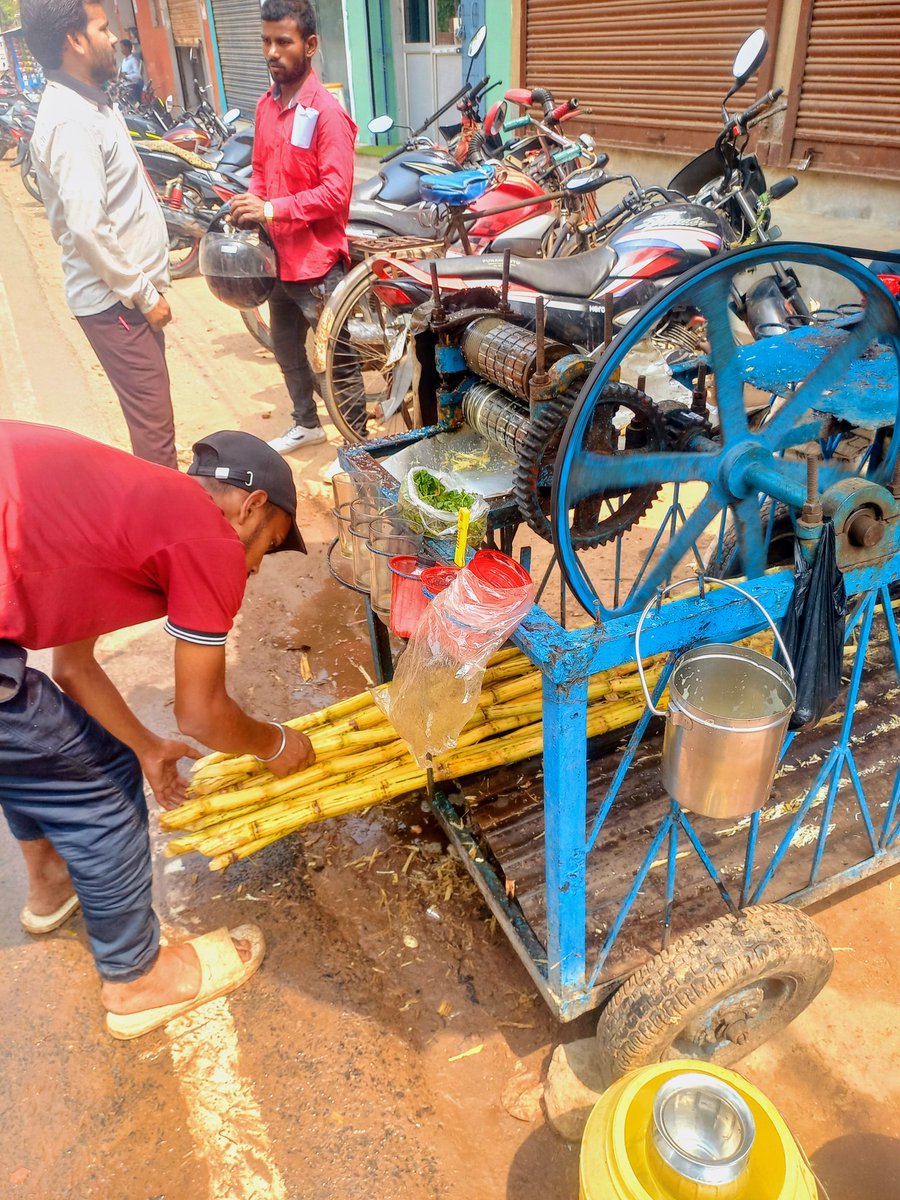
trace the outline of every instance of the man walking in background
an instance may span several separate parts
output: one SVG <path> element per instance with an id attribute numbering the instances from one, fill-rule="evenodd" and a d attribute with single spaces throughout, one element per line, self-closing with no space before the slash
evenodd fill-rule
<path id="1" fill-rule="evenodd" d="M 143 77 L 141 61 L 134 52 L 132 41 L 124 37 L 119 44 L 123 54 L 123 59 L 120 70 L 120 74 L 129 87 L 129 97 L 133 103 L 140 103 L 143 90 Z"/>
<path id="2" fill-rule="evenodd" d="M 48 77 L 31 144 L 52 235 L 61 248 L 66 298 L 118 396 L 136 456 L 176 468 L 174 425 L 163 329 L 172 316 L 163 292 L 169 287 L 168 236 L 159 203 L 145 174 L 124 123 L 101 88 L 117 76 L 115 38 L 101 4 L 81 0 L 21 0 L 21 18 L 25 39 Z"/>
<path id="3" fill-rule="evenodd" d="M 345 233 L 353 181 L 356 126 L 319 80 L 310 63 L 318 47 L 315 16 L 308 0 L 264 0 L 261 11 L 263 51 L 274 84 L 257 105 L 252 177 L 249 192 L 232 200 L 230 209 L 239 225 L 266 224 L 279 254 L 279 280 L 268 304 L 275 357 L 282 371 L 292 403 L 292 425 L 284 435 L 268 443 L 282 455 L 325 440 L 313 395 L 315 382 L 304 344 L 309 327 L 315 327 L 326 299 L 342 277 L 350 260 Z"/>

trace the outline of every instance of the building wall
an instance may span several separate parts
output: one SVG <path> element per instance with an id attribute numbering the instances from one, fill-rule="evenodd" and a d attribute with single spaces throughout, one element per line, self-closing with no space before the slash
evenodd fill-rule
<path id="1" fill-rule="evenodd" d="M 224 90 L 210 10 L 206 0 L 198 0 L 198 7 L 201 21 L 202 41 L 202 51 L 207 68 L 207 77 L 210 79 L 215 97 L 215 104 L 221 114 L 226 109 Z"/>
<path id="2" fill-rule="evenodd" d="M 787 111 L 777 114 L 752 133 L 770 183 L 796 173 L 800 186 L 777 206 L 778 221 L 788 230 L 793 218 L 804 213 L 817 213 L 836 221 L 885 221 L 885 214 L 900 212 L 900 155 L 895 150 L 900 93 L 900 77 L 892 66 L 900 49 L 900 4 L 895 0 L 877 4 L 837 4 L 829 0 L 755 0 L 764 10 L 771 51 L 759 74 L 730 104 L 733 112 L 751 102 L 770 86 L 782 86 Z M 580 25 L 576 31 L 572 6 L 561 8 L 554 39 L 544 32 L 553 26 L 552 0 L 513 0 L 512 54 L 521 85 L 543 84 L 561 93 L 582 81 L 584 117 L 566 127 L 574 134 L 584 128 L 610 156 L 610 171 L 630 171 L 644 182 L 666 182 L 695 150 L 711 144 L 719 129 L 718 102 L 730 83 L 724 50 L 712 76 L 706 61 L 677 74 L 677 81 L 655 79 L 651 61 L 610 57 L 619 32 L 593 24 L 593 12 L 602 15 L 602 0 L 591 6 L 579 0 Z M 634 119 L 632 129 L 615 127 L 609 105 L 623 107 L 622 94 L 635 98 L 634 113 L 654 93 L 667 85 L 671 93 L 660 120 Z M 795 135 L 796 113 L 805 104 L 815 104 L 821 130 L 818 150 L 814 135 Z M 737 29 L 749 29 L 749 16 L 732 0 L 715 0 Z M 525 78 L 527 63 L 546 63 L 544 74 L 558 78 Z M 612 83 L 599 68 L 601 61 L 615 64 Z M 859 165 L 867 153 L 875 165 L 867 170 Z M 878 13 L 878 38 L 872 34 L 874 13 Z M 810 36 L 810 26 L 821 31 L 817 44 Z M 588 48 L 582 29 L 590 29 L 591 44 Z M 577 60 L 577 80 L 567 75 Z M 592 80 L 588 62 L 599 64 Z M 839 35 L 842 21 L 846 27 L 843 43 Z M 576 48 L 567 55 L 567 38 Z M 674 13 L 671 3 L 658 8 Z M 807 139 L 815 153 L 806 155 Z M 618 9 L 632 1 L 617 0 Z M 600 97 L 591 104 L 592 89 Z M 831 103 L 834 116 L 825 115 Z"/>
<path id="3" fill-rule="evenodd" d="M 183 98 L 174 67 L 174 56 L 165 7 L 165 0 L 134 0 L 135 22 L 138 29 L 146 76 L 152 81 L 156 95 L 163 99 L 171 93 L 183 104 Z"/>

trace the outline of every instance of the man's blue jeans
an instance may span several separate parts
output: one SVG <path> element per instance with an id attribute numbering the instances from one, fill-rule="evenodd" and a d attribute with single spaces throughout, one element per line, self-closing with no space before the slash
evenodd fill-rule
<path id="1" fill-rule="evenodd" d="M 126 983 L 147 974 L 159 954 L 159 925 L 151 903 L 151 866 L 147 811 L 140 768 L 133 751 L 115 738 L 41 672 L 27 667 L 25 651 L 11 642 L 0 640 L 0 804 L 14 837 L 21 841 L 47 839 L 66 863 L 81 906 L 98 971 L 103 979 Z"/>

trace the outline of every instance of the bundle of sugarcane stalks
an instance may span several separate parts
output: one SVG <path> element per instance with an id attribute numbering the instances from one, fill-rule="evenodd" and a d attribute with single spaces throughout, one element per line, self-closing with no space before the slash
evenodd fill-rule
<path id="1" fill-rule="evenodd" d="M 209 755 L 196 764 L 187 802 L 161 815 L 162 828 L 179 833 L 167 843 L 169 856 L 195 850 L 210 859 L 210 870 L 220 870 L 312 822 L 366 808 L 425 788 L 427 774 L 419 767 L 368 691 L 286 723 L 309 736 L 316 753 L 315 765 L 279 780 L 251 756 Z M 455 748 L 433 759 L 435 781 L 454 780 L 529 758 L 542 752 L 542 676 L 519 650 L 504 650 L 496 655 L 486 670 L 476 712 L 460 735 Z M 634 724 L 644 709 L 634 664 L 601 673 L 589 680 L 588 736 L 594 736 Z M 653 687 L 663 662 L 649 659 L 648 684 Z"/>
<path id="2" fill-rule="evenodd" d="M 166 851 L 171 856 L 194 850 L 210 859 L 210 870 L 221 870 L 310 823 L 356 811 L 424 789 L 428 779 L 368 691 L 286 723 L 309 736 L 317 756 L 314 765 L 282 779 L 276 778 L 252 756 L 207 755 L 196 764 L 187 802 L 161 815 L 162 828 L 180 834 L 169 841 Z M 433 776 L 436 781 L 454 780 L 527 759 L 543 752 L 542 675 L 519 650 L 509 649 L 496 654 L 486 670 L 476 712 L 460 735 L 455 748 L 433 758 Z M 645 707 L 634 663 L 598 673 L 588 683 L 587 734 L 594 737 L 634 725 Z M 656 685 L 666 655 L 645 660 L 648 688 Z"/>

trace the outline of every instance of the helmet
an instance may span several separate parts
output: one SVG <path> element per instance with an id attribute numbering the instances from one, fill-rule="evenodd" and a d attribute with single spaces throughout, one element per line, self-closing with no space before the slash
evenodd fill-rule
<path id="1" fill-rule="evenodd" d="M 269 299 L 278 276 L 278 260 L 274 244 L 267 230 L 260 225 L 246 230 L 232 225 L 226 205 L 217 213 L 200 242 L 199 268 L 213 294 L 221 301 L 240 310 L 253 310 Z"/>

